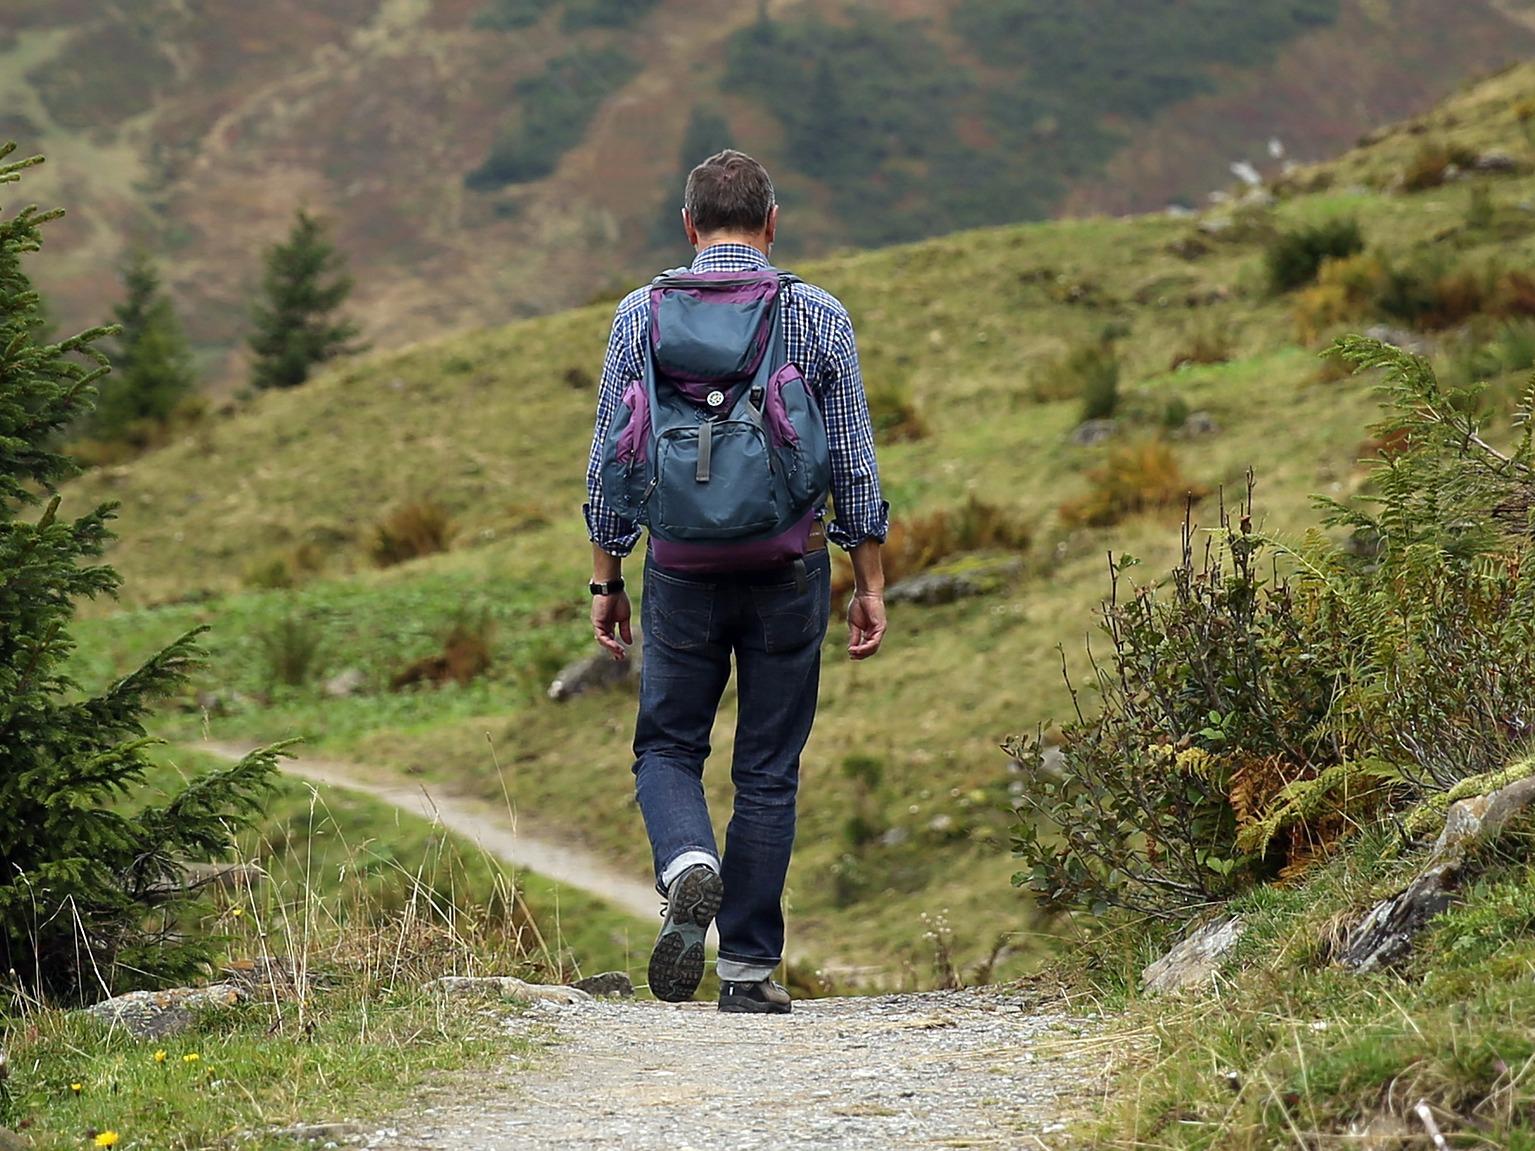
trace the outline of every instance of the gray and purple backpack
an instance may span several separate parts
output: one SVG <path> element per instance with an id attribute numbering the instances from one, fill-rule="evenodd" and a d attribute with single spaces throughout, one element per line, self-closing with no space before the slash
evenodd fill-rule
<path id="1" fill-rule="evenodd" d="M 774 269 L 741 273 L 669 273 L 655 279 L 650 290 L 650 326 L 645 346 L 643 379 L 631 380 L 606 431 L 600 475 L 604 499 L 621 517 L 648 526 L 653 560 L 665 569 L 701 573 L 759 569 L 803 558 L 816 511 L 830 487 L 830 460 L 823 413 L 796 366 L 786 359 L 782 305 L 795 278 Z"/>

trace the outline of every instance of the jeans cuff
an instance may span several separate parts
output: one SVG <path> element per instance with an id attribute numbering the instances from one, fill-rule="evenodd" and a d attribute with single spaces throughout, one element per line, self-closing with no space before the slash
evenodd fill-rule
<path id="1" fill-rule="evenodd" d="M 778 966 L 777 962 L 769 963 L 731 959 L 721 956 L 717 961 L 717 973 L 720 980 L 730 982 L 759 982 L 769 977 Z"/>
<path id="2" fill-rule="evenodd" d="M 658 890 L 664 895 L 668 892 L 671 885 L 678 877 L 690 867 L 700 864 L 707 866 L 717 874 L 721 871 L 718 858 L 713 852 L 700 848 L 690 848 L 683 851 L 666 864 L 658 879 Z"/>

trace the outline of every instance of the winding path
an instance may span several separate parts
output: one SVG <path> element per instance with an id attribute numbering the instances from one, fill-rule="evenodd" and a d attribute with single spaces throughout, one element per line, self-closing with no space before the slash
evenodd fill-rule
<path id="1" fill-rule="evenodd" d="M 660 900 L 651 884 L 614 868 L 577 846 L 529 834 L 520 828 L 512 813 L 486 802 L 428 789 L 425 784 L 405 782 L 389 770 L 332 760 L 291 755 L 278 761 L 284 773 L 304 780 L 368 795 L 403 811 L 434 822 L 469 839 L 486 852 L 510 864 L 593 895 L 619 909 L 644 919 L 655 920 Z M 210 741 L 187 744 L 191 748 L 230 761 L 237 761 L 257 746 Z"/>

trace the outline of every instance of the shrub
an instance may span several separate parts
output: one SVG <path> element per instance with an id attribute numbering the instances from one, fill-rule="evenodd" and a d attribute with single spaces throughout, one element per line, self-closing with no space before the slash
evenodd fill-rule
<path id="1" fill-rule="evenodd" d="M 1344 259 L 1365 250 L 1365 242 L 1357 222 L 1350 218 L 1343 218 L 1278 234 L 1265 246 L 1265 265 L 1270 286 L 1274 292 L 1283 294 L 1313 282 L 1323 262 L 1328 259 Z"/>
<path id="2" fill-rule="evenodd" d="M 1170 363 L 1170 370 L 1176 370 L 1186 365 L 1205 365 L 1227 363 L 1233 356 L 1233 342 L 1229 331 L 1215 322 L 1211 322 L 1194 326 L 1186 335 L 1184 345 L 1173 357 Z"/>
<path id="3" fill-rule="evenodd" d="M 464 613 L 455 620 L 443 638 L 440 651 L 416 661 L 391 678 L 391 689 L 397 691 L 418 684 L 442 685 L 451 682 L 463 687 L 488 671 L 491 665 L 491 644 L 494 628 L 488 612 L 482 612 L 475 617 Z"/>
<path id="4" fill-rule="evenodd" d="M 1427 190 L 1441 186 L 1449 177 L 1451 169 L 1456 166 L 1464 167 L 1474 162 L 1476 156 L 1462 147 L 1448 145 L 1441 141 L 1429 140 L 1421 144 L 1402 173 L 1401 186 L 1405 191 L 1412 192 Z"/>
<path id="5" fill-rule="evenodd" d="M 268 686 L 302 687 L 311 681 L 319 670 L 323 644 L 322 629 L 316 621 L 301 613 L 286 614 L 255 637 L 264 662 Z"/>
<path id="6" fill-rule="evenodd" d="M 971 495 L 957 508 L 939 509 L 920 516 L 893 521 L 881 555 L 888 584 L 932 568 L 955 555 L 984 550 L 1025 551 L 1031 543 L 1032 530 L 1015 511 L 982 501 Z M 839 556 L 833 575 L 832 588 L 833 596 L 841 596 L 853 587 L 851 564 Z"/>
<path id="7" fill-rule="evenodd" d="M 448 550 L 457 528 L 450 514 L 440 504 L 427 500 L 410 502 L 403 505 L 376 526 L 369 548 L 370 557 L 377 566 L 385 567 Z"/>
<path id="8" fill-rule="evenodd" d="M 1159 439 L 1147 439 L 1113 447 L 1105 463 L 1089 473 L 1090 489 L 1085 496 L 1062 505 L 1060 513 L 1064 522 L 1073 526 L 1101 527 L 1112 525 L 1140 512 L 1177 505 L 1191 499 L 1201 498 L 1208 490 L 1186 479 L 1171 446 Z"/>
<path id="9" fill-rule="evenodd" d="M 1251 490 L 1234 520 L 1223 508 L 1215 545 L 1197 546 L 1192 522 L 1185 521 L 1181 559 L 1166 584 L 1125 590 L 1125 577 L 1136 561 L 1123 557 L 1113 566 L 1109 600 L 1102 607 L 1102 629 L 1110 643 L 1106 664 L 1091 662 L 1094 685 L 1102 698 L 1102 710 L 1090 719 L 1079 705 L 1075 720 L 1062 729 L 1060 769 L 1048 772 L 1041 736 L 1012 739 L 1005 746 L 1027 773 L 1013 847 L 1026 866 L 1013 881 L 1028 885 L 1047 905 L 1172 916 L 1230 894 L 1251 875 L 1272 872 L 1286 861 L 1238 848 L 1238 834 L 1288 782 L 1305 777 L 1330 760 L 1331 748 L 1319 728 L 1333 695 L 1335 660 L 1309 646 L 1306 606 L 1262 564 L 1263 541 L 1252 530 Z"/>
<path id="10" fill-rule="evenodd" d="M 906 384 L 888 380 L 868 389 L 867 400 L 874 429 L 881 441 L 889 443 L 917 440 L 927 436 L 929 428 Z"/>
<path id="11" fill-rule="evenodd" d="M 1047 773 L 1039 738 L 1013 739 L 1007 746 L 1029 773 L 1015 846 L 1028 867 L 1017 876 L 1054 907 L 1121 908 L 1166 917 L 1227 894 L 1248 878 L 1297 871 L 1349 831 L 1395 814 L 1397 827 L 1419 834 L 1431 822 L 1408 813 L 1440 810 L 1448 799 L 1493 778 L 1527 750 L 1535 699 L 1535 592 L 1530 513 L 1535 504 L 1535 387 L 1520 405 L 1516 444 L 1501 450 L 1485 440 L 1475 418 L 1475 389 L 1443 387 L 1425 360 L 1376 341 L 1348 339 L 1337 350 L 1355 369 L 1380 371 L 1388 410 L 1374 434 L 1392 449 L 1379 458 L 1370 500 L 1356 507 L 1329 503 L 1323 526 L 1351 531 L 1349 544 L 1316 532 L 1298 549 L 1286 547 L 1294 577 L 1256 562 L 1268 542 L 1252 530 L 1251 492 L 1235 524 L 1223 515 L 1219 540 L 1196 565 L 1190 526 L 1185 525 L 1182 561 L 1166 585 L 1121 597 L 1122 560 L 1102 615 L 1111 650 L 1091 667 L 1104 706 L 1063 729 L 1061 770 Z"/>
<path id="12" fill-rule="evenodd" d="M 1368 314 L 1387 285 L 1389 271 L 1379 258 L 1370 253 L 1359 253 L 1349 257 L 1324 260 L 1318 272 L 1316 284 L 1298 293 L 1293 311 L 1298 338 L 1308 343 L 1316 339 L 1328 329 Z"/>
<path id="13" fill-rule="evenodd" d="M 1378 308 L 1387 315 L 1425 330 L 1437 330 L 1453 326 L 1487 309 L 1497 300 L 1499 277 L 1494 270 L 1452 266 L 1440 255 L 1432 254 L 1389 267 L 1377 301 Z"/>

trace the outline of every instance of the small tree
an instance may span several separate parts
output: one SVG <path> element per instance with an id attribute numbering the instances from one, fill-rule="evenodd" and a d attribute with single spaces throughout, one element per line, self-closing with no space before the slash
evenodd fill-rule
<path id="1" fill-rule="evenodd" d="M 228 847 L 231 824 L 256 805 L 276 762 L 272 751 L 254 754 L 232 768 L 200 778 L 161 805 L 146 802 L 141 787 L 148 761 L 143 721 L 152 702 L 180 686 L 200 654 L 194 633 L 184 636 L 99 694 L 88 695 L 68 677 L 66 665 L 73 648 L 68 629 L 78 597 L 114 593 L 119 581 L 112 568 L 96 562 L 110 538 L 111 504 L 72 520 L 61 518 L 56 484 L 74 471 L 73 462 L 53 449 L 60 430 L 87 413 L 108 363 L 95 345 L 112 330 L 99 327 L 57 342 L 41 342 L 39 300 L 21 266 L 21 256 L 40 248 L 42 224 L 62 213 L 28 208 L 0 220 L 0 811 L 0 966 L 32 992 L 79 1000 L 130 984 L 186 974 L 211 953 L 212 941 L 182 935 L 191 894 L 181 881 L 181 861 L 213 858 Z M 0 188 L 16 182 L 38 159 L 6 163 L 15 146 L 0 146 Z"/>
<path id="2" fill-rule="evenodd" d="M 337 314 L 352 290 L 353 281 L 344 271 L 344 259 L 326 236 L 324 223 L 300 209 L 287 239 L 266 252 L 262 296 L 252 311 L 255 330 L 248 342 L 255 356 L 252 381 L 259 389 L 301 386 L 316 366 L 336 356 L 357 350 L 353 343 L 360 330 L 355 323 Z"/>
<path id="3" fill-rule="evenodd" d="M 121 272 L 126 298 L 113 310 L 121 332 L 111 350 L 114 374 L 104 387 L 91 422 L 94 433 L 105 440 L 131 439 L 144 447 L 156 430 L 166 424 L 179 404 L 192 392 L 196 382 L 186 341 L 169 299 L 164 295 L 158 273 L 146 253 L 137 250 L 130 255 Z"/>

